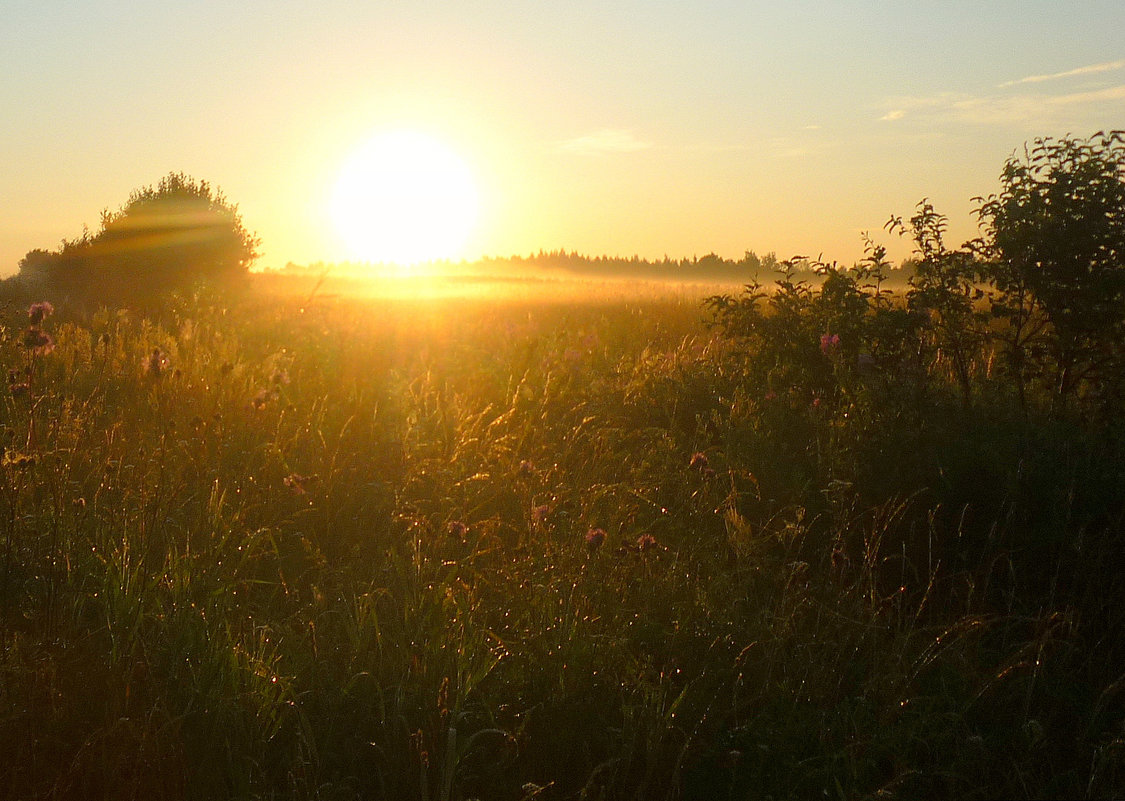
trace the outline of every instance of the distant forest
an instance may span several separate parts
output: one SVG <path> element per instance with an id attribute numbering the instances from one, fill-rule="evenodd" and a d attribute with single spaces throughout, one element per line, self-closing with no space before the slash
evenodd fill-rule
<path id="1" fill-rule="evenodd" d="M 655 279 L 659 280 L 749 283 L 755 281 L 770 285 L 786 267 L 791 267 L 794 279 L 816 280 L 827 265 L 815 259 L 799 256 L 783 261 L 773 251 L 760 256 L 754 250 L 747 250 L 741 260 L 726 259 L 714 253 L 692 258 L 649 260 L 636 255 L 628 257 L 602 255 L 594 256 L 561 249 L 549 251 L 542 250 L 526 256 L 487 257 L 471 262 L 438 262 L 434 265 L 441 270 L 460 268 L 472 273 L 501 274 L 512 273 L 527 277 L 541 274 L 546 277 L 558 274 L 585 277 L 609 277 Z M 347 272 L 371 270 L 373 266 L 348 262 L 334 264 L 322 262 L 300 265 L 290 262 L 280 271 L 287 273 L 319 273 L 335 269 Z M 904 281 L 915 273 L 916 260 L 908 259 L 890 270 L 889 280 Z"/>

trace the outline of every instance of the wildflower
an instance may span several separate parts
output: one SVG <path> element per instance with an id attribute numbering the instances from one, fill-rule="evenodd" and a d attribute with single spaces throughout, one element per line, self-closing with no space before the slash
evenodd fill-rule
<path id="1" fill-rule="evenodd" d="M 650 534 L 646 533 L 637 538 L 636 544 L 637 550 L 642 553 L 658 547 L 658 541 Z"/>
<path id="2" fill-rule="evenodd" d="M 46 355 L 53 351 L 55 344 L 53 337 L 32 324 L 24 333 L 23 338 L 23 345 L 30 351 L 32 355 L 39 356 Z"/>
<path id="3" fill-rule="evenodd" d="M 767 401 L 772 401 L 777 399 L 777 393 L 771 389 L 766 394 L 763 398 Z"/>
<path id="4" fill-rule="evenodd" d="M 812 400 L 811 405 L 814 408 L 819 408 L 821 404 L 821 399 L 819 396 L 815 396 Z"/>
<path id="5" fill-rule="evenodd" d="M 538 529 L 546 526 L 550 511 L 550 507 L 546 504 L 534 506 L 531 511 L 531 521 L 533 526 Z"/>
<path id="6" fill-rule="evenodd" d="M 468 528 L 466 524 L 458 519 L 454 521 L 450 521 L 447 528 L 448 534 L 451 538 L 462 540 L 464 540 L 468 532 Z"/>
<path id="7" fill-rule="evenodd" d="M 42 301 L 33 304 L 29 307 L 28 312 L 29 321 L 32 326 L 38 326 L 46 317 L 51 315 L 54 311 L 52 304 L 46 301 Z"/>
<path id="8" fill-rule="evenodd" d="M 691 456 L 689 467 L 692 469 L 696 469 L 703 471 L 709 467 L 709 461 L 707 455 L 701 452 L 696 452 Z"/>
<path id="9" fill-rule="evenodd" d="M 606 539 L 606 532 L 601 528 L 590 528 L 585 535 L 585 542 L 589 550 L 594 551 L 601 547 L 604 543 Z"/>
<path id="10" fill-rule="evenodd" d="M 305 495 L 308 491 L 308 486 L 318 481 L 319 477 L 315 474 L 306 476 L 296 473 L 291 473 L 283 479 L 284 485 L 297 495 Z"/>
<path id="11" fill-rule="evenodd" d="M 826 334 L 820 337 L 820 348 L 823 354 L 827 356 L 832 354 L 839 348 L 840 342 L 840 338 L 838 334 Z"/>
<path id="12" fill-rule="evenodd" d="M 154 348 L 151 353 L 142 359 L 142 370 L 145 375 L 153 379 L 159 379 L 167 369 L 169 365 L 169 360 L 166 354 L 162 352 L 159 348 Z"/>

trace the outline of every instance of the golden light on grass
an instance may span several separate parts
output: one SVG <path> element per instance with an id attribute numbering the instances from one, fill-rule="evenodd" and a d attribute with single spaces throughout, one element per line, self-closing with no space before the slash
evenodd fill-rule
<path id="1" fill-rule="evenodd" d="M 472 173 L 465 161 L 441 142 L 416 131 L 395 131 L 382 134 L 368 141 L 345 162 L 333 191 L 331 215 L 340 235 L 356 260 L 398 264 L 406 267 L 425 261 L 456 257 L 477 220 L 479 199 Z"/>

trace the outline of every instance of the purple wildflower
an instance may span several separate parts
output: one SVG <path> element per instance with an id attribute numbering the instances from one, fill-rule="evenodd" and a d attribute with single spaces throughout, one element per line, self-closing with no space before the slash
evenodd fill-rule
<path id="1" fill-rule="evenodd" d="M 545 527 L 547 523 L 550 511 L 550 507 L 546 504 L 532 506 L 531 515 L 532 526 L 538 529 Z"/>
<path id="2" fill-rule="evenodd" d="M 603 545 L 606 539 L 606 532 L 601 528 L 590 528 L 585 535 L 585 542 L 587 546 L 591 551 L 596 550 Z"/>
<path id="3" fill-rule="evenodd" d="M 46 301 L 42 301 L 33 304 L 29 307 L 28 312 L 29 321 L 32 326 L 38 326 L 46 317 L 51 315 L 54 311 L 52 304 Z"/>
<path id="4" fill-rule="evenodd" d="M 466 524 L 459 520 L 449 522 L 447 529 L 447 531 L 450 537 L 455 539 L 464 540 L 468 532 L 468 528 Z"/>
<path id="5" fill-rule="evenodd" d="M 658 541 L 650 534 L 646 533 L 637 538 L 636 544 L 637 550 L 642 553 L 658 547 Z"/>
<path id="6" fill-rule="evenodd" d="M 839 348 L 840 342 L 840 338 L 838 334 L 826 334 L 820 337 L 820 348 L 823 354 L 827 356 L 832 354 Z"/>
<path id="7" fill-rule="evenodd" d="M 696 452 L 691 456 L 689 467 L 692 469 L 696 469 L 703 471 L 709 467 L 709 461 L 707 456 L 702 452 Z"/>
<path id="8" fill-rule="evenodd" d="M 39 356 L 46 355 L 53 351 L 55 344 L 53 337 L 34 325 L 24 331 L 23 339 L 23 343 L 33 356 Z"/>

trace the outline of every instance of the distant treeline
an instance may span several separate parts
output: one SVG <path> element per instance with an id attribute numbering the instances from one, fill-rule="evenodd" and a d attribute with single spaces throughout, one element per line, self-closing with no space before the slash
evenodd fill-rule
<path id="1" fill-rule="evenodd" d="M 560 249 L 550 251 L 542 250 L 526 256 L 487 257 L 471 262 L 438 262 L 433 265 L 442 271 L 455 269 L 484 274 L 519 274 L 525 276 L 563 274 L 593 277 L 631 277 L 662 280 L 748 283 L 752 282 L 771 283 L 789 266 L 794 279 L 816 281 L 825 265 L 813 259 L 798 256 L 784 262 L 772 251 L 760 256 L 754 250 L 747 250 L 740 260 L 727 259 L 713 253 L 698 257 L 675 259 L 666 256 L 658 260 L 649 260 L 636 255 L 629 257 L 603 255 L 595 256 Z M 308 265 L 298 265 L 291 262 L 283 268 L 283 272 L 318 273 L 336 269 L 348 272 L 372 269 L 371 265 L 348 263 L 331 264 L 320 262 Z M 899 266 L 891 269 L 888 277 L 904 280 L 914 273 L 916 261 L 908 259 Z"/>

